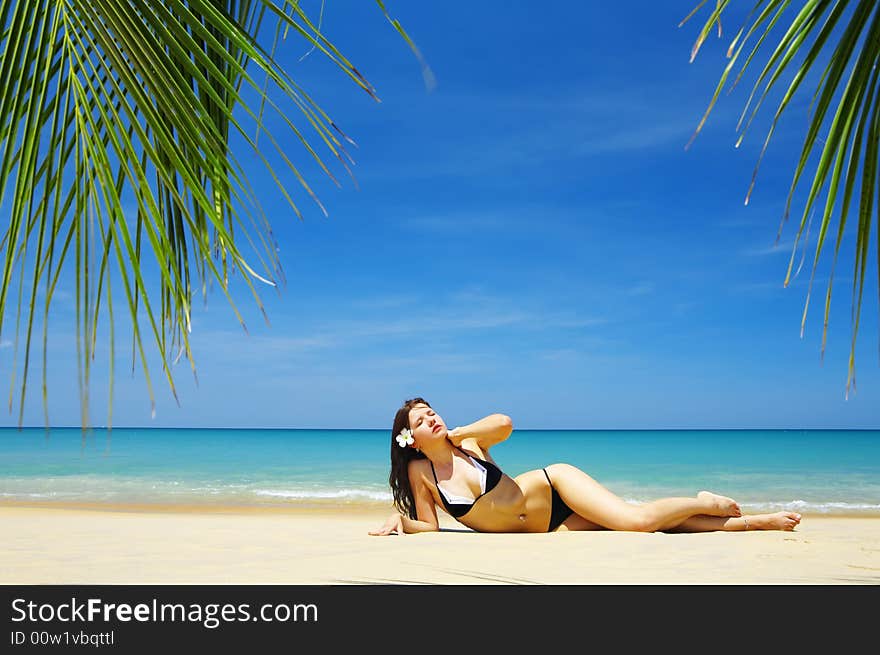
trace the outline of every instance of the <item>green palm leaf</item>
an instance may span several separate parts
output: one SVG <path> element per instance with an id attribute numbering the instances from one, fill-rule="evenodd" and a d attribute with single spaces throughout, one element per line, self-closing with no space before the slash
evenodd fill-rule
<path id="1" fill-rule="evenodd" d="M 792 21 L 774 46 L 754 84 L 737 128 L 743 130 L 736 144 L 740 144 L 759 109 L 786 72 L 792 75 L 777 107 L 746 196 L 746 204 L 753 189 L 761 161 L 780 118 L 818 61 L 826 62 L 813 97 L 810 122 L 794 172 L 776 242 L 790 214 L 793 199 L 811 160 L 815 162 L 785 279 L 785 287 L 790 283 L 795 256 L 801 238 L 809 235 L 809 218 L 824 193 L 811 275 L 801 323 L 802 337 L 814 276 L 833 218 L 839 220 L 826 296 L 821 352 L 824 357 L 834 272 L 857 185 L 859 193 L 855 219 L 855 254 L 852 296 L 852 327 L 846 393 L 855 388 L 855 353 L 871 231 L 880 215 L 880 205 L 874 197 L 880 182 L 878 143 L 880 139 L 880 88 L 877 81 L 880 68 L 880 5 L 874 0 L 805 0 L 794 14 Z M 729 60 L 708 107 L 693 136 L 700 132 L 749 37 L 760 34 L 733 85 L 737 84 L 783 13 L 789 8 L 790 0 L 759 0 L 747 18 L 748 30 L 741 29 L 727 53 Z M 703 26 L 692 51 L 692 60 L 728 5 L 731 0 L 719 0 Z M 759 98 L 743 128 L 743 122 L 755 97 Z M 699 5 L 683 22 L 695 15 Z"/>
<path id="2" fill-rule="evenodd" d="M 280 285 L 283 276 L 269 222 L 230 143 L 231 133 L 240 136 L 265 166 L 295 216 L 303 217 L 298 203 L 257 143 L 261 136 L 285 164 L 308 198 L 324 210 L 314 191 L 262 118 L 267 107 L 279 114 L 305 153 L 336 181 L 324 158 L 335 158 L 348 172 L 346 143 L 353 143 L 280 65 L 256 38 L 265 17 L 277 21 L 276 32 L 293 30 L 312 50 L 328 58 L 359 87 L 377 100 L 374 89 L 293 0 L 0 0 L 0 89 L 0 203 L 9 203 L 9 222 L 0 244 L 3 254 L 0 296 L 0 338 L 8 327 L 7 308 L 15 308 L 9 410 L 19 390 L 19 421 L 22 425 L 36 318 L 42 309 L 42 395 L 47 427 L 49 423 L 46 354 L 49 312 L 63 268 L 73 266 L 76 294 L 76 323 L 82 426 L 88 427 L 88 390 L 101 317 L 109 318 L 110 392 L 108 427 L 112 425 L 114 313 L 111 279 L 121 290 L 132 324 L 132 365 L 141 360 L 153 409 L 156 405 L 146 355 L 152 341 L 159 353 L 162 372 L 177 399 L 172 364 L 185 354 L 195 375 L 195 363 L 190 345 L 193 292 L 216 282 L 245 328 L 228 286 L 236 269 L 265 316 L 258 287 Z M 431 74 L 409 36 L 378 0 L 376 4 L 417 55 L 428 80 Z M 158 272 L 158 286 L 153 289 L 143 273 L 149 265 Z M 247 70 L 254 65 L 264 78 L 262 86 Z M 292 103 L 298 120 L 288 115 L 281 103 Z M 245 93 L 256 93 L 257 101 L 244 101 Z M 17 356 L 23 353 L 19 380 Z"/>

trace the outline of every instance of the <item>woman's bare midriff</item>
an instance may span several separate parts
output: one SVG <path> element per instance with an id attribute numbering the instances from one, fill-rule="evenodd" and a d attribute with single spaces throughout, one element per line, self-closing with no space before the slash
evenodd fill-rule
<path id="1" fill-rule="evenodd" d="M 514 478 L 504 475 L 494 489 L 480 498 L 466 515 L 458 519 L 461 523 L 477 531 L 484 532 L 546 532 L 550 520 L 551 506 L 550 500 L 551 492 L 545 476 L 540 469 L 523 473 Z"/>
<path id="2" fill-rule="evenodd" d="M 546 532 L 549 523 L 551 511 L 551 491 L 546 478 L 541 470 L 533 470 L 521 474 L 513 478 L 505 474 L 491 491 L 478 498 L 470 510 L 457 520 L 464 525 L 480 532 Z M 436 505 L 442 509 L 443 504 L 429 468 L 425 468 L 423 479 L 429 486 Z M 487 452 L 474 445 L 469 444 L 467 449 L 484 459 L 495 463 Z M 424 467 L 429 467 L 430 463 L 426 462 Z"/>

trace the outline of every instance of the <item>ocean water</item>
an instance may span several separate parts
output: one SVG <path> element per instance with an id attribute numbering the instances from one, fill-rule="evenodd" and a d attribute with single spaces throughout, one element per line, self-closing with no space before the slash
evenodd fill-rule
<path id="1" fill-rule="evenodd" d="M 1 428 L 0 433 L 0 503 L 151 503 L 307 507 L 392 506 L 388 483 L 390 434 L 387 430 L 142 429 L 136 428 L 93 429 L 84 434 L 79 428 Z M 491 448 L 494 460 L 510 476 L 560 461 L 578 466 L 615 493 L 631 502 L 643 502 L 666 496 L 693 495 L 703 488 L 734 497 L 748 513 L 785 509 L 809 513 L 880 516 L 880 431 L 820 430 L 649 430 L 641 431 L 515 430 L 508 440 Z"/>

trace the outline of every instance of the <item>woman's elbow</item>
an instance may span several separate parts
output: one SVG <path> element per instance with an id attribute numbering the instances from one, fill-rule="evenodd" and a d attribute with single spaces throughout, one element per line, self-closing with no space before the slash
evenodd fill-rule
<path id="1" fill-rule="evenodd" d="M 499 414 L 494 415 L 499 426 L 495 430 L 495 435 L 493 438 L 493 443 L 497 443 L 505 440 L 509 437 L 513 430 L 513 426 L 511 418 L 504 414 Z"/>

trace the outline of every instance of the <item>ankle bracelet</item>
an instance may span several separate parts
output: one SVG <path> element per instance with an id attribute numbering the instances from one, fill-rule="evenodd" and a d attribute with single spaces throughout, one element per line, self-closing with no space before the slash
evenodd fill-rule
<path id="1" fill-rule="evenodd" d="M 745 525 L 745 529 L 747 532 L 750 528 L 748 520 L 746 517 L 743 517 L 743 520 Z"/>

